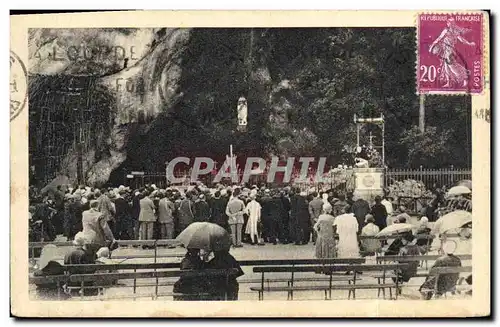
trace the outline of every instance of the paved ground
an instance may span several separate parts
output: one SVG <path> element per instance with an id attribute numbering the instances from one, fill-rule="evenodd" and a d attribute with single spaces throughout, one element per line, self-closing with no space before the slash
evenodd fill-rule
<path id="1" fill-rule="evenodd" d="M 314 258 L 314 247 L 312 244 L 297 246 L 292 244 L 284 245 L 279 244 L 277 245 L 267 244 L 264 246 L 258 246 L 246 245 L 242 248 L 231 249 L 232 255 L 238 260 L 279 259 L 301 259 Z M 250 285 L 259 285 L 254 283 L 253 284 L 245 283 L 244 280 L 258 280 L 261 276 L 252 272 L 253 267 L 246 266 L 242 267 L 246 275 L 239 278 L 240 284 L 239 298 L 242 300 L 258 300 L 258 295 L 250 290 Z M 172 249 L 160 248 L 157 255 L 165 255 L 172 256 L 167 258 L 158 258 L 156 262 L 179 262 L 186 251 L 182 248 L 176 248 Z M 413 278 L 403 290 L 402 299 L 419 299 L 420 295 L 418 291 L 418 287 L 423 282 L 423 278 Z M 138 248 L 127 247 L 118 249 L 113 252 L 113 256 L 128 256 L 133 257 L 139 254 L 153 254 L 154 250 L 145 250 Z M 295 300 L 319 300 L 324 299 L 324 295 L 322 291 L 309 291 L 305 292 L 297 292 L 293 295 Z M 114 287 L 116 288 L 107 289 L 105 295 L 115 297 L 126 299 L 127 296 L 132 294 L 131 287 Z M 471 241 L 458 241 L 457 254 L 471 254 Z M 377 298 L 377 290 L 361 290 L 356 293 L 357 299 Z M 288 294 L 284 293 L 269 293 L 265 295 L 265 300 L 286 300 Z M 116 260 L 117 262 L 138 263 L 149 263 L 155 261 L 151 258 L 140 258 L 136 259 L 124 259 Z M 376 279 L 371 276 L 372 274 L 365 273 L 359 283 L 376 283 Z M 347 291 L 334 291 L 332 295 L 332 299 L 347 299 Z M 138 292 L 146 295 L 154 293 L 154 287 L 141 287 Z M 160 287 L 160 293 L 171 292 L 173 288 L 170 286 Z M 368 257 L 366 263 L 375 263 L 374 257 Z M 313 273 L 309 274 L 300 274 L 304 277 L 318 277 Z M 61 256 L 70 249 L 68 248 L 61 248 Z M 469 262 L 462 262 L 464 266 L 472 264 Z M 160 299 L 170 300 L 172 297 L 165 297 Z M 122 286 L 131 285 L 131 283 L 127 282 Z M 146 296 L 140 300 L 149 300 Z M 273 278 L 281 275 L 273 274 Z M 149 283 L 154 282 L 154 280 L 149 281 L 143 281 Z M 429 267 L 433 264 L 429 261 Z"/>

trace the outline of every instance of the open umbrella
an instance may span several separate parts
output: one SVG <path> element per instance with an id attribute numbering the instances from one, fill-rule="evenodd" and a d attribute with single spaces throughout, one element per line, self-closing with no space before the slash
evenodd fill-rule
<path id="1" fill-rule="evenodd" d="M 456 185 L 459 186 L 464 186 L 471 190 L 472 190 L 472 181 L 470 180 L 462 180 Z"/>
<path id="2" fill-rule="evenodd" d="M 448 196 L 452 196 L 466 194 L 470 194 L 471 192 L 471 191 L 468 187 L 461 185 L 457 186 L 456 186 L 449 189 L 447 193 Z"/>
<path id="3" fill-rule="evenodd" d="M 442 234 L 447 232 L 451 230 L 460 228 L 465 225 L 472 222 L 472 215 L 470 212 L 462 210 L 457 210 L 444 215 L 436 221 L 435 226 L 434 224 L 434 229 L 438 234 Z"/>
<path id="4" fill-rule="evenodd" d="M 398 224 L 393 224 L 381 230 L 376 236 L 378 237 L 382 236 L 386 236 L 396 234 L 410 231 L 415 228 L 415 226 L 411 224 L 403 223 L 396 223 Z"/>
<path id="5" fill-rule="evenodd" d="M 183 244 L 186 248 L 201 249 L 212 251 L 226 250 L 230 248 L 231 244 L 230 234 L 223 228 L 216 224 L 205 222 L 196 222 L 191 224 L 177 236 L 176 240 Z"/>

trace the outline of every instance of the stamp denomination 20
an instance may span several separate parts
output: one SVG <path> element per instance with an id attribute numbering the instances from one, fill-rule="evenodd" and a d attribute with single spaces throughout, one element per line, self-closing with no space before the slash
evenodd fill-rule
<path id="1" fill-rule="evenodd" d="M 418 93 L 463 93 L 467 94 L 481 93 L 484 87 L 483 64 L 483 16 L 479 14 L 420 14 L 418 18 L 418 44 L 417 89 Z"/>
<path id="2" fill-rule="evenodd" d="M 24 107 L 26 103 L 27 95 L 27 73 L 24 64 L 16 54 L 11 51 L 10 56 L 10 119 L 11 121 L 21 112 Z"/>

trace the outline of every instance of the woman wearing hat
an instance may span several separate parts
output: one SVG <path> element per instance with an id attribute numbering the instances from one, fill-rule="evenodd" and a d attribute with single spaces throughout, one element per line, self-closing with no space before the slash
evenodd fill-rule
<path id="1" fill-rule="evenodd" d="M 323 213 L 319 216 L 313 228 L 317 233 L 317 237 L 315 247 L 315 252 L 316 258 L 320 259 L 325 258 L 336 258 L 336 244 L 334 236 L 333 227 L 334 218 L 331 214 L 333 207 L 328 203 L 324 204 L 322 209 Z"/>
<path id="2" fill-rule="evenodd" d="M 425 300 L 430 300 L 434 294 L 438 298 L 447 292 L 454 291 L 457 282 L 459 278 L 459 273 L 451 273 L 452 274 L 429 275 L 419 289 L 422 296 Z M 436 260 L 430 271 L 435 267 L 461 267 L 461 260 L 452 253 L 456 250 L 457 244 L 453 241 L 448 240 L 442 244 L 442 249 L 445 254 Z"/>

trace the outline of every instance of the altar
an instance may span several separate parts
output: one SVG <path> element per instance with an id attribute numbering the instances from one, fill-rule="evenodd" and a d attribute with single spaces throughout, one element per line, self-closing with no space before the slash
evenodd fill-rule
<path id="1" fill-rule="evenodd" d="M 353 193 L 354 197 L 360 197 L 371 203 L 373 202 L 375 197 L 384 195 L 384 176 L 385 156 L 385 121 L 382 113 L 380 117 L 372 118 L 373 117 L 365 118 L 354 116 L 354 122 L 356 123 L 357 131 L 356 139 L 357 151 L 356 166 L 354 170 L 355 188 Z"/>
<path id="2" fill-rule="evenodd" d="M 355 188 L 353 194 L 355 198 L 360 197 L 369 202 L 373 202 L 376 196 L 383 196 L 384 192 L 383 190 L 384 180 L 384 170 L 381 168 L 354 168 Z"/>

